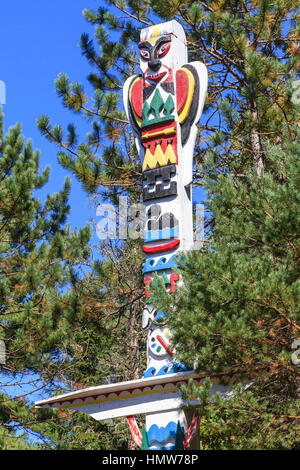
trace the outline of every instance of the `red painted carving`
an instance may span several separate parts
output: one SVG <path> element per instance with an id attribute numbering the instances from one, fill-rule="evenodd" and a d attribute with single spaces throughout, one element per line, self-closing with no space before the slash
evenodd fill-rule
<path id="1" fill-rule="evenodd" d="M 158 334 L 157 339 L 166 351 L 170 356 L 173 356 L 173 352 L 167 345 L 162 338 L 161 338 Z"/>
<path id="2" fill-rule="evenodd" d="M 176 273 L 172 273 L 169 280 L 169 285 L 170 283 L 171 287 L 167 292 L 169 294 L 173 293 L 176 289 L 176 283 L 180 278 L 178 274 Z M 149 276 L 148 276 L 144 278 L 144 285 L 146 286 L 144 294 L 149 298 L 150 298 L 152 294 L 151 294 L 147 291 L 147 287 L 149 287 L 152 281 L 153 277 Z"/>
<path id="3" fill-rule="evenodd" d="M 143 245 L 142 249 L 143 249 L 144 252 L 148 254 L 164 252 L 165 251 L 169 251 L 175 248 L 179 245 L 180 241 L 179 239 L 175 239 L 170 242 L 163 244 L 151 246 Z"/>
<path id="4" fill-rule="evenodd" d="M 171 288 L 168 292 L 168 294 L 170 294 L 176 290 L 176 284 L 175 284 L 180 278 L 178 274 L 176 273 L 172 273 L 170 277 L 170 280 Z"/>
<path id="5" fill-rule="evenodd" d="M 152 277 L 148 276 L 144 278 L 144 284 L 145 286 L 149 286 L 152 280 Z M 147 290 L 145 287 L 145 292 L 144 292 L 146 296 L 146 297 L 150 298 L 151 296 L 151 295 Z"/>
<path id="6" fill-rule="evenodd" d="M 176 73 L 176 90 L 177 106 L 177 110 L 178 114 L 180 114 L 186 102 L 188 94 L 189 86 L 189 82 L 188 77 L 185 71 L 181 69 L 179 69 Z"/>
<path id="7" fill-rule="evenodd" d="M 143 80 L 141 79 L 135 81 L 132 87 L 131 94 L 131 98 L 132 102 L 131 103 L 134 110 L 136 114 L 139 118 L 142 118 L 142 106 L 143 102 L 142 100 Z"/>

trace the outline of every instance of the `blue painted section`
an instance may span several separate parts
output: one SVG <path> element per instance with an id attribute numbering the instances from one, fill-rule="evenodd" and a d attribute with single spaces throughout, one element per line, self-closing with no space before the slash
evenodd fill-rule
<path id="1" fill-rule="evenodd" d="M 192 368 L 188 368 L 185 364 L 181 363 L 175 363 L 172 367 L 167 373 L 168 374 L 176 373 L 178 372 L 182 372 L 186 371 L 193 370 Z"/>
<path id="2" fill-rule="evenodd" d="M 164 256 L 163 256 L 158 260 L 156 264 L 155 263 L 155 258 L 151 258 L 146 261 L 143 265 L 143 274 L 148 273 L 146 272 L 157 271 L 167 269 L 171 269 L 178 266 L 176 262 L 175 263 L 175 259 L 177 255 L 175 253 L 169 260 Z"/>
<path id="3" fill-rule="evenodd" d="M 168 368 L 169 366 L 166 365 L 162 366 L 156 373 L 156 368 L 152 367 L 151 367 L 144 372 L 143 375 L 144 378 L 147 378 L 155 376 L 166 375 L 181 372 L 193 370 L 192 368 L 188 368 L 185 364 L 181 363 L 175 363 L 175 365 L 174 363 L 169 371 Z"/>
<path id="4" fill-rule="evenodd" d="M 150 446 L 152 441 L 156 441 L 159 443 L 161 443 L 165 441 L 170 438 L 170 437 L 175 439 L 176 437 L 177 423 L 173 422 L 169 422 L 166 427 L 160 427 L 160 428 L 155 424 L 151 426 L 147 432 L 149 444 Z"/>
<path id="5" fill-rule="evenodd" d="M 145 371 L 142 376 L 142 377 L 146 378 L 153 377 L 155 375 L 156 369 L 153 367 L 151 367 Z"/>
<path id="6" fill-rule="evenodd" d="M 175 450 L 175 445 L 172 445 L 167 447 L 163 446 L 161 447 L 157 446 L 159 447 L 155 447 L 151 450 Z"/>
<path id="7" fill-rule="evenodd" d="M 144 241 L 146 242 L 176 238 L 179 236 L 179 228 L 180 227 L 176 226 L 172 228 L 167 227 L 161 230 L 144 230 Z"/>
<path id="8" fill-rule="evenodd" d="M 168 371 L 168 366 L 166 365 L 162 367 L 161 366 L 161 370 L 160 368 L 159 370 L 155 375 L 157 376 L 162 375 L 166 375 L 168 374 L 167 369 Z"/>
<path id="9" fill-rule="evenodd" d="M 167 316 L 164 312 L 160 311 L 156 313 L 155 318 L 154 316 L 155 321 L 159 320 L 163 320 L 167 318 Z"/>

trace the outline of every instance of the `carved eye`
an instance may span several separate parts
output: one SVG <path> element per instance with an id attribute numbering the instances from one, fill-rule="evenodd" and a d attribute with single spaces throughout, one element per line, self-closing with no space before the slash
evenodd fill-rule
<path id="1" fill-rule="evenodd" d="M 170 48 L 170 44 L 171 46 L 170 42 L 166 43 L 165 43 L 161 45 L 158 51 L 158 56 L 161 57 L 165 56 L 169 50 Z"/>
<path id="2" fill-rule="evenodd" d="M 150 52 L 148 50 L 144 49 L 140 49 L 140 54 L 141 58 L 145 60 L 149 60 L 150 58 Z"/>

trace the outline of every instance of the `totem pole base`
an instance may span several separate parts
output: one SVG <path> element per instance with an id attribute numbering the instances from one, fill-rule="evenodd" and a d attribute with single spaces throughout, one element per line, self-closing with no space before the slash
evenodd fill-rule
<path id="1" fill-rule="evenodd" d="M 143 447 L 152 450 L 172 450 L 182 443 L 184 435 L 187 431 L 191 420 L 190 412 L 186 413 L 181 409 L 188 404 L 199 405 L 198 401 L 184 401 L 181 396 L 180 386 L 188 384 L 191 379 L 197 387 L 202 385 L 205 377 L 197 375 L 194 371 L 185 372 L 136 380 L 97 386 L 75 391 L 40 401 L 35 403 L 37 408 L 48 407 L 61 409 L 66 408 L 79 410 L 93 417 L 97 421 L 143 414 L 147 415 L 145 428 L 147 444 Z M 230 392 L 229 387 L 215 382 L 212 388 L 212 394 L 219 392 L 224 399 Z"/>
<path id="2" fill-rule="evenodd" d="M 188 447 L 199 426 L 197 416 L 191 419 L 182 410 L 187 403 L 199 404 L 195 402 L 187 402 L 182 399 L 180 387 L 193 380 L 196 387 L 201 386 L 205 378 L 198 375 L 176 360 L 176 348 L 173 344 L 166 313 L 157 310 L 151 303 L 151 284 L 156 282 L 155 273 L 159 276 L 168 294 L 172 294 L 183 281 L 176 271 L 179 253 L 193 249 L 193 217 L 192 204 L 193 154 L 198 130 L 197 125 L 201 116 L 206 96 L 208 79 L 206 66 L 198 61 L 188 62 L 187 40 L 182 27 L 176 20 L 142 29 L 138 46 L 140 54 L 140 73 L 126 79 L 123 90 L 124 107 L 133 132 L 142 164 L 143 186 L 143 199 L 145 210 L 144 243 L 142 247 L 146 258 L 143 267 L 146 303 L 143 313 L 143 328 L 147 330 L 147 368 L 142 379 L 114 384 L 108 384 L 73 392 L 35 403 L 38 407 L 71 408 L 85 412 L 97 420 L 103 420 L 126 416 L 136 443 L 143 449 L 158 450 L 180 450 Z M 142 436 L 136 424 L 134 415 L 146 414 L 146 421 Z M 220 392 L 223 398 L 228 394 L 228 387 L 215 383 L 211 393 Z"/>

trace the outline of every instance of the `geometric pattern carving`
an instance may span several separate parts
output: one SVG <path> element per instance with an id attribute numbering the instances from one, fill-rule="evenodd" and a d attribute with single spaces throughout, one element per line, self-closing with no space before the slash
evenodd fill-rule
<path id="1" fill-rule="evenodd" d="M 174 115 L 171 115 L 175 108 L 174 101 L 171 95 L 169 95 L 165 103 L 158 89 L 157 88 L 152 99 L 150 104 L 150 106 L 146 100 L 143 105 L 142 112 L 143 120 L 141 126 L 143 128 L 155 124 L 168 121 L 174 121 L 175 117 Z M 150 117 L 151 113 L 153 116 L 152 118 Z"/>
<path id="2" fill-rule="evenodd" d="M 171 164 L 177 164 L 177 159 L 172 145 L 173 143 L 173 139 L 165 141 L 166 147 L 165 151 L 163 150 L 162 145 L 163 140 L 155 141 L 155 149 L 153 154 L 150 149 L 151 144 L 144 144 L 146 147 L 145 153 L 142 170 L 147 172 L 147 169 L 154 169 L 158 167 L 162 167 Z"/>
<path id="3" fill-rule="evenodd" d="M 171 196 L 177 195 L 177 182 L 170 179 L 176 175 L 176 164 L 171 165 L 165 166 L 146 171 L 143 174 L 144 187 L 143 188 L 143 200 L 146 201 L 154 199 L 158 199 L 166 197 Z M 158 177 L 162 180 L 157 184 Z"/>

